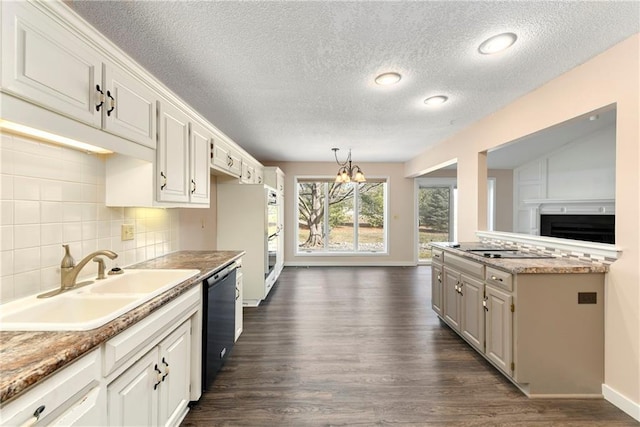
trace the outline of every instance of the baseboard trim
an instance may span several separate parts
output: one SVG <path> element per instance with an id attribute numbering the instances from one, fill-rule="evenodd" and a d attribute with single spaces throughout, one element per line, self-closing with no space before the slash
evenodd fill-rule
<path id="1" fill-rule="evenodd" d="M 417 263 L 406 261 L 389 261 L 383 262 L 375 260 L 369 261 L 303 261 L 285 262 L 285 267 L 415 267 Z"/>
<path id="2" fill-rule="evenodd" d="M 640 422 L 640 404 L 635 402 L 634 402 L 609 386 L 603 383 L 602 388 L 602 392 L 604 399 L 608 401 L 632 417 L 636 420 Z"/>

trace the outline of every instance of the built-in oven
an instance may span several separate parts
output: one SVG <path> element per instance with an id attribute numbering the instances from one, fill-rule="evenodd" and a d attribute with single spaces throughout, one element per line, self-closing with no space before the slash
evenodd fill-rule
<path id="1" fill-rule="evenodd" d="M 266 187 L 265 191 L 266 195 L 266 220 L 267 222 L 265 242 L 266 248 L 265 278 L 269 276 L 274 269 L 277 262 L 279 239 L 281 228 L 279 224 L 279 208 L 277 193 L 273 188 Z"/>

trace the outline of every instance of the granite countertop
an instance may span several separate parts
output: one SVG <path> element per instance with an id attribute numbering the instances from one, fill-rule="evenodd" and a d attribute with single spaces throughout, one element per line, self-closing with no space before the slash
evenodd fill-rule
<path id="1" fill-rule="evenodd" d="M 433 247 L 458 256 L 481 263 L 485 265 L 515 274 L 548 274 L 571 273 L 604 273 L 608 272 L 608 265 L 603 263 L 590 262 L 564 257 L 540 258 L 525 259 L 519 258 L 512 259 L 506 258 L 488 258 L 463 250 L 491 246 L 484 243 L 476 242 L 460 243 L 460 248 L 455 248 L 451 247 L 451 243 L 445 242 L 433 242 L 429 244 Z"/>
<path id="2" fill-rule="evenodd" d="M 35 331 L 31 332 L 9 331 L 0 331 L 0 403 L 4 403 L 44 378 L 95 348 L 193 287 L 220 268 L 242 256 L 244 251 L 180 251 L 128 267 L 130 269 L 199 269 L 200 273 L 99 328 L 87 331 Z"/>

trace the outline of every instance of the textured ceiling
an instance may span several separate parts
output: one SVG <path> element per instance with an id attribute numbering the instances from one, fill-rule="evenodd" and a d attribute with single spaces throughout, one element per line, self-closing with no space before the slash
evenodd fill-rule
<path id="1" fill-rule="evenodd" d="M 261 161 L 333 161 L 331 147 L 352 148 L 354 161 L 406 161 L 429 147 L 587 60 L 640 30 L 640 2 L 508 2 L 456 1 L 404 2 L 277 2 L 196 1 L 184 2 L 144 1 L 77 1 L 69 2 L 76 11 L 243 148 Z M 477 47 L 485 38 L 506 31 L 517 33 L 518 41 L 511 49 L 491 57 L 478 54 Z M 375 85 L 374 76 L 387 71 L 398 71 L 403 77 L 399 84 L 387 88 Z M 439 108 L 427 107 L 423 99 L 434 94 L 446 94 L 450 100 Z"/>

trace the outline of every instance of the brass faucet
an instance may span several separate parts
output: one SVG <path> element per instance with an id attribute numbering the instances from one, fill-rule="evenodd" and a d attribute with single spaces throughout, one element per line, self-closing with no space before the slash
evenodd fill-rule
<path id="1" fill-rule="evenodd" d="M 65 290 L 74 288 L 77 286 L 76 282 L 78 274 L 87 263 L 99 255 L 103 255 L 113 260 L 119 256 L 115 252 L 108 250 L 99 250 L 89 254 L 85 257 L 76 265 L 74 260 L 69 253 L 69 245 L 62 245 L 65 249 L 65 255 L 61 263 L 61 289 Z"/>
<path id="2" fill-rule="evenodd" d="M 104 277 L 104 260 L 98 256 L 103 255 L 113 260 L 119 256 L 115 252 L 108 250 L 101 250 L 93 252 L 85 257 L 76 265 L 74 260 L 70 253 L 69 245 L 62 245 L 65 249 L 65 254 L 61 262 L 61 287 L 58 289 L 38 295 L 38 298 L 47 298 L 81 286 L 85 284 L 89 284 L 94 282 L 86 282 L 82 284 L 77 284 L 76 281 L 79 273 L 86 264 L 92 260 L 98 262 L 99 266 L 99 279 Z"/>

